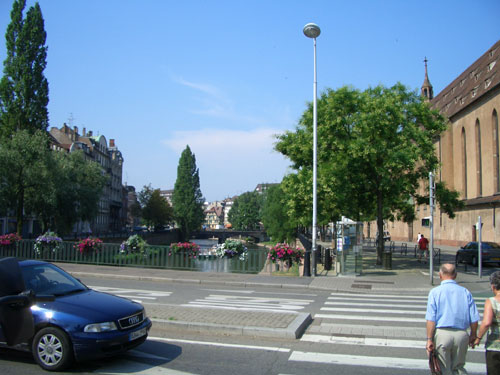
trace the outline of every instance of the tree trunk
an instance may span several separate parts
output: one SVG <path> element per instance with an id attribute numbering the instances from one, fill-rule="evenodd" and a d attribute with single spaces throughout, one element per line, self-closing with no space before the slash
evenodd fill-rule
<path id="1" fill-rule="evenodd" d="M 17 201 L 16 217 L 17 221 L 17 226 L 16 231 L 19 236 L 22 236 L 23 221 L 24 191 L 24 187 L 21 187 L 18 194 Z"/>

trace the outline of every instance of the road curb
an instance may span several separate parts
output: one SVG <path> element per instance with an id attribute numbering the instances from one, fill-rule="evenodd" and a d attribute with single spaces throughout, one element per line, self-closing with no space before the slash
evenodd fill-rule
<path id="1" fill-rule="evenodd" d="M 296 318 L 285 328 L 261 327 L 253 326 L 226 325 L 211 323 L 179 321 L 173 321 L 164 319 L 152 318 L 151 320 L 153 323 L 152 332 L 156 329 L 177 330 L 204 333 L 241 336 L 273 338 L 296 339 L 302 336 L 306 329 L 312 321 L 312 316 L 308 313 L 298 313 Z"/>

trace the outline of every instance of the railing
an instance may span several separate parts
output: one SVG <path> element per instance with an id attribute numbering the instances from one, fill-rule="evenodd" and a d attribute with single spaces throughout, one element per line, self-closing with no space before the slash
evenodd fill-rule
<path id="1" fill-rule="evenodd" d="M 22 240 L 15 245 L 5 246 L 0 246 L 0 258 L 7 257 L 15 257 L 19 259 L 35 259 L 53 262 L 135 267 L 175 269 L 180 270 L 221 272 L 246 273 L 257 273 L 262 270 L 267 258 L 267 250 L 249 250 L 247 259 L 243 261 L 236 258 L 198 257 L 189 257 L 184 253 L 171 253 L 169 246 L 154 246 L 148 245 L 143 253 L 121 253 L 120 244 L 103 243 L 97 252 L 83 254 L 75 247 L 76 243 L 63 241 L 57 251 L 46 250 L 39 254 L 34 249 L 35 240 Z"/>

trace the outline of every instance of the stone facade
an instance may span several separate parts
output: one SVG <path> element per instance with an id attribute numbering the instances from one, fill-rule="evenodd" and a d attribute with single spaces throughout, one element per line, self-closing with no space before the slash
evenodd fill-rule
<path id="1" fill-rule="evenodd" d="M 457 212 L 455 218 L 451 219 L 436 207 L 434 215 L 434 239 L 436 244 L 459 245 L 478 239 L 475 226 L 480 215 L 482 223 L 482 241 L 500 242 L 500 164 L 499 160 L 498 117 L 500 110 L 500 40 L 476 61 L 434 98 L 432 96 L 432 88 L 427 76 L 427 68 L 422 92 L 424 96 L 424 85 L 430 95 L 430 104 L 449 119 L 448 129 L 436 140 L 435 145 L 441 166 L 435 177 L 436 181 L 444 181 L 447 187 L 458 191 L 465 204 L 465 208 Z M 395 240 L 415 241 L 419 232 L 429 237 L 430 229 L 422 226 L 422 219 L 430 215 L 429 205 L 416 207 L 417 220 L 410 225 L 400 222 L 388 222 L 386 226 Z M 368 224 L 364 234 L 371 233 L 372 238 L 376 232 L 376 227 L 373 222 Z"/>
<path id="2" fill-rule="evenodd" d="M 106 138 L 102 135 L 94 136 L 92 131 L 86 132 L 85 128 L 80 136 L 77 127 L 70 128 L 65 124 L 59 129 L 53 126 L 50 130 L 50 134 L 56 142 L 55 147 L 72 152 L 78 150 L 83 150 L 86 160 L 93 161 L 99 163 L 104 174 L 108 176 L 108 182 L 104 188 L 99 204 L 98 214 L 91 223 L 78 223 L 75 229 L 76 232 L 86 232 L 90 231 L 97 234 L 105 232 L 122 230 L 125 226 L 125 220 L 126 215 L 123 211 L 124 207 L 124 191 L 122 185 L 123 156 L 114 143 L 114 139 L 110 139 L 109 146 Z"/>

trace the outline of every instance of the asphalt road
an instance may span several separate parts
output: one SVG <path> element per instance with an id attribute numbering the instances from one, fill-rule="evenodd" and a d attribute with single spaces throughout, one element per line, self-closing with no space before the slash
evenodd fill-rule
<path id="1" fill-rule="evenodd" d="M 388 347 L 367 342 L 349 341 L 354 335 L 346 334 L 335 340 L 331 337 L 318 335 L 319 328 L 342 324 L 347 328 L 358 328 L 364 324 L 390 330 L 402 325 L 406 328 L 423 328 L 425 323 L 420 321 L 399 323 L 393 320 L 383 321 L 385 308 L 396 309 L 389 295 L 386 301 L 374 301 L 369 307 L 355 306 L 354 298 L 340 294 L 334 295 L 328 291 L 306 290 L 295 293 L 291 290 L 264 288 L 240 288 L 154 282 L 95 278 L 81 278 L 84 283 L 97 289 L 141 301 L 146 307 L 151 304 L 195 305 L 200 308 L 217 306 L 226 309 L 248 308 L 277 311 L 290 311 L 308 312 L 325 318 L 317 318 L 301 339 L 269 339 L 238 336 L 209 335 L 190 332 L 172 332 L 153 327 L 148 339 L 144 344 L 129 352 L 118 357 L 78 364 L 62 374 L 114 374 L 169 375 L 210 374 L 225 375 L 268 374 L 272 375 L 347 374 L 375 375 L 398 374 L 404 375 L 427 374 L 424 348 L 418 345 L 407 347 L 396 343 Z M 30 354 L 0 349 L 0 374 L 48 374 L 34 363 Z M 484 361 L 484 352 L 470 352 L 468 358 L 480 367 Z M 368 319 L 364 323 L 357 319 Z"/>

